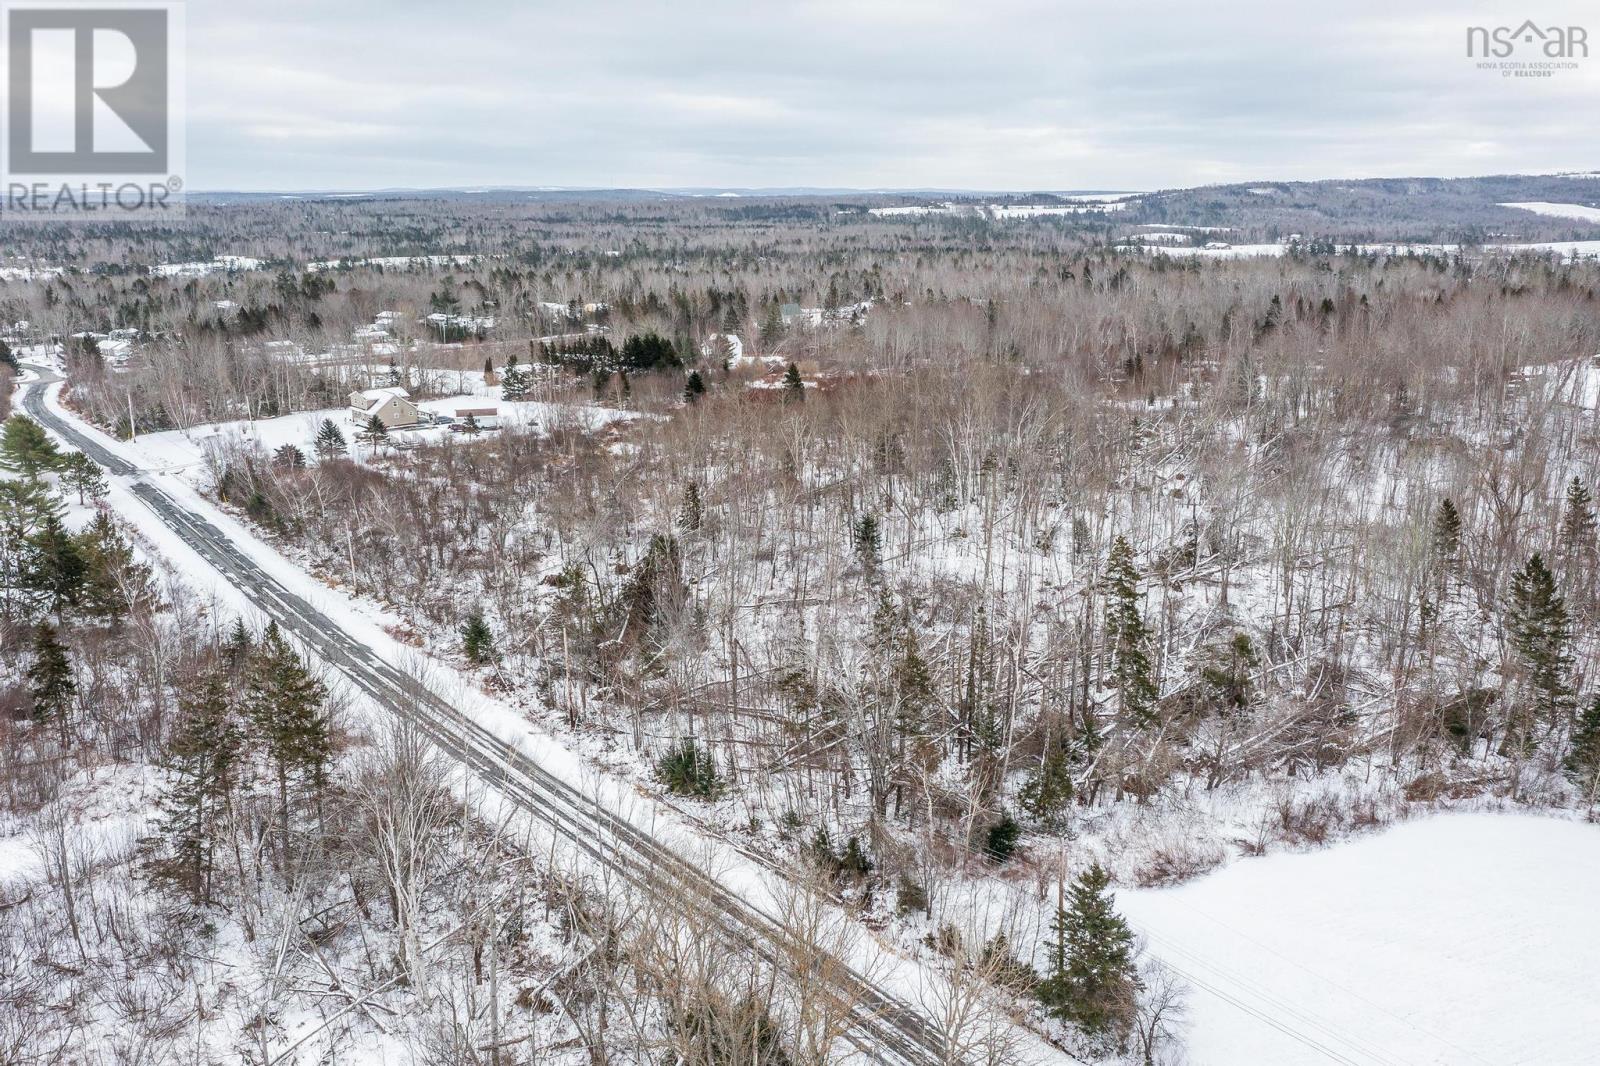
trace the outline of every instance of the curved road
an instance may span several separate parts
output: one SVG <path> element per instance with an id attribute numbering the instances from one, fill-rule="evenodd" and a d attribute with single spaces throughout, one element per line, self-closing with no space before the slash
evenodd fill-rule
<path id="1" fill-rule="evenodd" d="M 558 778 L 418 682 L 352 639 L 335 621 L 265 572 L 220 530 L 143 477 L 144 472 L 44 404 L 45 390 L 62 379 L 47 367 L 24 363 L 38 378 L 26 384 L 22 405 L 27 413 L 113 474 L 128 479 L 130 492 L 284 630 L 295 635 L 328 666 L 339 671 L 379 705 L 415 724 L 430 741 L 529 813 L 548 819 L 591 859 L 647 887 L 666 879 L 697 897 L 721 927 L 767 963 L 777 966 L 804 952 L 773 921 L 655 839 Z M 919 1011 L 879 989 L 841 960 L 819 966 L 835 979 L 836 993 L 851 1004 L 853 1026 L 845 1038 L 875 1063 L 946 1066 L 943 1042 Z"/>

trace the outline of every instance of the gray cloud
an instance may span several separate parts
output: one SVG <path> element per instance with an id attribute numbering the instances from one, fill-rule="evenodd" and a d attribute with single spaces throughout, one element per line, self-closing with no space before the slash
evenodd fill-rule
<path id="1" fill-rule="evenodd" d="M 197 188 L 362 188 L 429 185 L 790 186 L 1033 188 L 1141 188 L 1260 178 L 1483 173 L 1595 167 L 1594 115 L 1600 96 L 1600 16 L 1569 0 L 1519 14 L 1474 3 L 1294 3 L 1089 5 L 1029 2 L 811 2 L 768 7 L 712 0 L 565 3 L 470 0 L 466 3 L 189 0 L 189 171 Z M 1466 25 L 1515 21 L 1524 13 L 1547 23 L 1594 24 L 1597 54 L 1582 70 L 1534 82 L 1477 70 L 1464 53 Z"/>

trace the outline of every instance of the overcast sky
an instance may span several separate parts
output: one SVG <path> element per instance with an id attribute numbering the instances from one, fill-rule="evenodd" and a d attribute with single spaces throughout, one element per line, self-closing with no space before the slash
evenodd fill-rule
<path id="1" fill-rule="evenodd" d="M 474 185 L 1084 189 L 1139 189 L 1258 179 L 1600 170 L 1600 6 L 1557 0 L 1528 5 L 1418 2 L 1048 3 L 1023 0 L 846 0 L 776 4 L 714 0 L 272 0 L 188 0 L 189 184 L 198 189 L 345 189 Z M 1477 68 L 1464 52 L 1468 24 L 1517 24 L 1530 15 L 1542 23 L 1592 26 L 1594 59 L 1548 80 L 1510 79 Z"/>

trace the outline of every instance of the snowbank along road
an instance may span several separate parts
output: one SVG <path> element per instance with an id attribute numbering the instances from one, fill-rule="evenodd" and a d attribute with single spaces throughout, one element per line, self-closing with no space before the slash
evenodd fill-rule
<path id="1" fill-rule="evenodd" d="M 549 822 L 593 862 L 643 884 L 658 885 L 665 879 L 699 899 L 716 921 L 766 963 L 779 966 L 790 953 L 785 933 L 775 922 L 639 828 L 544 769 L 416 680 L 354 640 L 332 619 L 268 574 L 223 532 L 142 476 L 145 472 L 45 405 L 45 389 L 62 379 L 45 366 L 23 364 L 38 375 L 26 388 L 22 404 L 27 413 L 113 474 L 129 480 L 129 491 L 264 613 L 383 708 L 411 722 L 439 748 L 519 807 Z M 844 962 L 836 960 L 824 969 L 836 978 L 836 993 L 852 1004 L 853 1026 L 845 1038 L 872 1062 L 896 1064 L 941 1064 L 947 1061 L 941 1038 L 916 1009 L 878 988 Z"/>

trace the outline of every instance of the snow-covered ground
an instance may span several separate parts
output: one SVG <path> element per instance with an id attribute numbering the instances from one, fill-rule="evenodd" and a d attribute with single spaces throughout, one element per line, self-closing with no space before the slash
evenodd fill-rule
<path id="1" fill-rule="evenodd" d="M 1270 257 L 1285 255 L 1291 246 L 1284 243 L 1233 245 L 1217 248 L 1177 245 L 1123 245 L 1124 249 L 1145 247 L 1156 254 L 1197 256 L 1212 258 Z M 1565 260 L 1600 258 L 1600 240 L 1585 240 L 1483 245 L 1485 253 L 1507 255 L 1532 253 L 1537 254 L 1557 253 Z M 1450 255 L 1462 250 L 1456 244 L 1365 244 L 1358 247 L 1364 252 L 1385 255 Z M 1338 248 L 1342 251 L 1348 246 L 1338 243 Z"/>
<path id="2" fill-rule="evenodd" d="M 142 479 L 160 488 L 177 504 L 213 524 L 239 550 L 274 579 L 336 622 L 349 636 L 398 668 L 418 672 L 432 689 L 503 742 L 535 759 L 542 768 L 698 865 L 735 896 L 769 917 L 781 913 L 787 883 L 753 856 L 703 832 L 672 805 L 648 798 L 641 790 L 601 772 L 557 738 L 537 728 L 507 702 L 487 693 L 475 680 L 440 661 L 427 659 L 394 634 L 408 631 L 408 623 L 391 612 L 322 584 L 200 493 L 201 473 L 189 462 L 180 468 L 169 449 L 181 446 L 172 434 L 146 434 L 136 442 L 115 441 L 81 423 L 102 445 L 146 469 Z M 203 599 L 232 609 L 258 628 L 267 621 L 247 598 L 131 493 L 128 478 L 112 475 L 107 500 Z M 839 949 L 860 973 L 871 974 L 880 988 L 923 1010 L 936 1011 L 947 986 L 936 970 L 896 953 L 884 939 L 841 932 Z M 489 824 L 505 825 L 531 850 L 565 858 L 566 850 L 557 827 L 504 804 L 497 792 L 460 780 L 456 788 Z M 1017 1030 L 1019 1061 L 1027 1066 L 1066 1061 L 1031 1033 Z M 310 414 L 254 422 L 254 430 L 274 440 L 272 423 L 290 422 L 301 432 Z M 383 714 L 365 700 L 352 697 L 349 711 L 375 723 Z M 28 854 L 19 840 L 0 848 L 0 861 L 24 862 Z M 75 417 L 60 405 L 60 384 L 50 386 L 45 401 L 59 415 Z M 593 410 L 604 416 L 632 417 L 609 409 L 559 407 L 560 411 Z M 833 911 L 824 920 L 830 930 L 845 919 Z"/>
<path id="3" fill-rule="evenodd" d="M 1321 1063 L 1571 1066 L 1599 1061 L 1600 1004 L 1593 995 L 1600 949 L 1600 826 L 1530 815 L 1482 813 L 1438 815 L 1316 852 L 1247 859 L 1179 888 L 1121 892 L 1118 902 L 1157 956 L 1182 973 L 1191 986 L 1187 1040 L 1190 1066 Z"/>
<path id="4" fill-rule="evenodd" d="M 371 448 L 353 443 L 360 428 L 351 422 L 347 407 L 295 413 L 277 418 L 208 423 L 187 429 L 141 434 L 136 443 L 124 446 L 139 455 L 145 466 L 166 472 L 189 471 L 205 461 L 208 447 L 237 442 L 255 445 L 269 453 L 286 444 L 297 446 L 309 460 L 314 460 L 313 440 L 323 420 L 331 419 L 345 435 L 354 457 L 365 458 Z M 498 407 L 503 425 L 545 431 L 560 424 L 575 425 L 592 432 L 612 423 L 637 417 L 635 413 L 587 404 L 563 404 L 532 401 L 505 402 L 495 399 L 499 389 L 481 388 L 460 395 L 418 402 L 419 410 L 446 416 L 462 405 Z M 435 442 L 451 436 L 446 425 L 393 429 L 388 445 Z"/>
<path id="5" fill-rule="evenodd" d="M 1542 202 L 1513 202 L 1499 204 L 1499 206 L 1524 210 L 1543 216 L 1573 219 L 1591 222 L 1600 222 L 1600 208 L 1574 204 Z"/>

